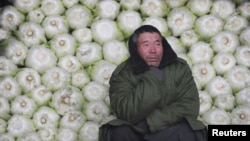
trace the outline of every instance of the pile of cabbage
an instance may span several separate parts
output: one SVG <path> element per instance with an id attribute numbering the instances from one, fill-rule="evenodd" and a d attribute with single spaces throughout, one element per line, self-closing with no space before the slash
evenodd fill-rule
<path id="1" fill-rule="evenodd" d="M 250 124 L 250 28 L 249 24 L 250 18 L 250 2 L 242 0 L 98 0 L 10 0 L 12 4 L 1 7 L 0 20 L 0 140 L 37 141 L 50 141 L 54 140 L 63 141 L 98 141 L 98 128 L 104 123 L 116 117 L 110 109 L 108 93 L 110 77 L 116 66 L 129 57 L 127 42 L 129 35 L 138 27 L 145 24 L 153 25 L 159 29 L 172 46 L 179 56 L 187 61 L 191 68 L 199 91 L 200 101 L 200 110 L 199 119 L 206 124 Z"/>

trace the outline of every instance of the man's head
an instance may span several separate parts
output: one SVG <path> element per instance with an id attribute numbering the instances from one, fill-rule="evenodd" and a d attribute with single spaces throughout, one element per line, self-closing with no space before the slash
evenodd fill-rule
<path id="1" fill-rule="evenodd" d="M 135 73 L 139 73 L 144 71 L 148 69 L 150 65 L 151 66 L 155 66 L 160 68 L 175 61 L 177 57 L 176 53 L 174 52 L 169 44 L 166 39 L 162 36 L 160 31 L 156 28 L 154 26 L 148 25 L 142 25 L 141 27 L 137 28 L 134 32 L 130 37 L 128 42 L 131 61 L 133 68 Z"/>
<path id="2" fill-rule="evenodd" d="M 162 40 L 161 36 L 157 33 L 156 32 L 150 33 L 151 32 L 147 32 L 140 34 L 137 41 L 137 49 L 139 54 L 143 59 L 149 66 L 154 66 L 158 67 L 160 64 L 163 54 L 163 49 Z"/>
<path id="3" fill-rule="evenodd" d="M 163 51 L 162 38 L 161 33 L 155 27 L 148 25 L 144 25 L 137 29 L 132 36 L 132 41 L 136 44 L 138 53 L 145 62 L 150 66 L 154 66 L 158 67 L 159 66 L 163 55 Z"/>

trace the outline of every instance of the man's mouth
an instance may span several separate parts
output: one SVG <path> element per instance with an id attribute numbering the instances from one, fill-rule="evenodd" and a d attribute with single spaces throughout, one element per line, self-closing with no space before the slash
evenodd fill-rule
<path id="1" fill-rule="evenodd" d="M 148 55 L 147 60 L 158 60 L 158 57 L 156 56 L 149 56 Z"/>

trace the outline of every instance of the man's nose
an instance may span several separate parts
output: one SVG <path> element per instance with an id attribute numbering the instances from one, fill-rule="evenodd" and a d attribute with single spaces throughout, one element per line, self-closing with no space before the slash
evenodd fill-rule
<path id="1" fill-rule="evenodd" d="M 156 49 L 154 45 L 151 45 L 149 51 L 151 53 L 155 53 L 156 51 Z"/>

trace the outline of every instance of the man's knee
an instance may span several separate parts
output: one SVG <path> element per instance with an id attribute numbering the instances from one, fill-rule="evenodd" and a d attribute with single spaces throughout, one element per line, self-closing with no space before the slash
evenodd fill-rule
<path id="1" fill-rule="evenodd" d="M 139 134 L 133 130 L 130 126 L 126 125 L 121 125 L 123 126 L 119 126 L 111 127 L 110 131 L 111 135 L 111 141 L 129 141 L 127 140 L 132 141 L 138 141 L 142 140 L 139 138 L 141 138 Z"/>

